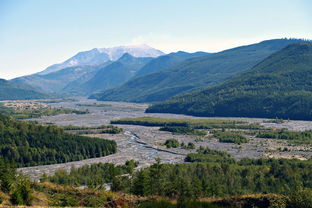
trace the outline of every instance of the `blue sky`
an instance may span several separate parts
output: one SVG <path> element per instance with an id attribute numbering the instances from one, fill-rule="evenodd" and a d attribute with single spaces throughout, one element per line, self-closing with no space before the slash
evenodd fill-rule
<path id="1" fill-rule="evenodd" d="M 41 0 L 0 0 L 0 77 L 7 79 L 40 71 L 52 64 L 60 62 L 74 55 L 79 51 L 88 50 L 93 48 L 144 43 L 166 52 L 181 50 L 190 51 L 202 51 L 213 52 L 237 46 L 261 41 L 267 39 L 288 37 L 312 39 L 312 1 L 308 0 L 192 0 Z"/>

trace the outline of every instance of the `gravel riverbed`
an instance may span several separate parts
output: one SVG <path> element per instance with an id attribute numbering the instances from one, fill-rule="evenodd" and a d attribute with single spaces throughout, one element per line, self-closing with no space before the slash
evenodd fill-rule
<path id="1" fill-rule="evenodd" d="M 196 147 L 202 146 L 229 152 L 235 159 L 248 158 L 271 157 L 309 159 L 312 155 L 311 147 L 304 146 L 300 147 L 290 148 L 290 151 L 279 151 L 285 147 L 289 147 L 289 145 L 277 140 L 262 139 L 250 137 L 250 142 L 240 145 L 219 142 L 215 139 L 199 139 L 195 136 L 185 135 L 173 135 L 168 132 L 159 131 L 157 127 L 147 127 L 131 125 L 116 125 L 124 129 L 124 133 L 116 135 L 100 134 L 86 135 L 88 136 L 114 140 L 117 142 L 118 150 L 116 154 L 98 158 L 94 158 L 66 163 L 31 167 L 19 168 L 20 171 L 30 176 L 31 180 L 38 180 L 43 173 L 52 174 L 59 169 L 64 169 L 68 172 L 71 167 L 80 167 L 87 164 L 98 163 L 113 163 L 119 165 L 123 164 L 128 160 L 132 159 L 139 162 L 139 168 L 147 167 L 155 162 L 155 158 L 160 158 L 163 163 L 182 163 L 187 154 L 196 151 L 177 148 L 168 149 L 161 145 L 166 139 L 174 138 L 183 143 L 193 142 Z M 82 99 L 78 101 L 72 102 L 53 103 L 49 105 L 57 107 L 68 108 L 72 108 L 84 110 L 88 109 L 91 113 L 80 115 L 72 114 L 58 115 L 32 119 L 42 123 L 51 123 L 62 126 L 65 125 L 88 126 L 97 126 L 110 123 L 110 121 L 122 118 L 128 118 L 148 116 L 167 118 L 182 118 L 199 119 L 197 117 L 173 114 L 147 114 L 143 111 L 149 106 L 146 104 L 140 104 L 116 102 L 100 102 L 93 100 Z M 274 128 L 286 128 L 293 131 L 300 131 L 312 129 L 312 121 L 287 121 L 280 124 L 272 123 L 268 123 L 267 119 L 255 118 L 232 118 L 214 117 L 206 119 L 220 119 L 245 121 L 249 123 L 259 123 L 265 127 Z M 103 107 L 90 106 L 92 103 L 105 104 Z"/>

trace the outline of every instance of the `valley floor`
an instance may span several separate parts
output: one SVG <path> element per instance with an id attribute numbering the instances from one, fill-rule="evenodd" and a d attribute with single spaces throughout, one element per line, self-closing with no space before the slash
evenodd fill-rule
<path id="1" fill-rule="evenodd" d="M 138 168 L 146 167 L 154 163 L 156 158 L 160 158 L 165 163 L 179 163 L 183 162 L 185 157 L 188 153 L 193 152 L 200 146 L 209 147 L 209 148 L 229 152 L 235 159 L 248 158 L 258 158 L 263 157 L 308 159 L 312 157 L 312 146 L 302 145 L 293 146 L 282 140 L 264 139 L 257 138 L 253 136 L 249 136 L 250 141 L 245 144 L 239 145 L 231 143 L 221 143 L 216 139 L 203 139 L 196 136 L 171 134 L 170 132 L 159 131 L 159 127 L 149 127 L 130 125 L 116 125 L 124 129 L 124 133 L 115 135 L 105 134 L 87 134 L 89 136 L 115 140 L 118 146 L 118 152 L 112 155 L 67 163 L 41 166 L 20 168 L 19 170 L 28 175 L 34 180 L 38 180 L 43 173 L 52 174 L 60 168 L 68 170 L 72 167 L 80 167 L 86 164 L 96 163 L 100 162 L 105 163 L 124 164 L 125 161 L 133 159 L 140 162 Z M 51 123 L 62 126 L 68 125 L 83 126 L 99 126 L 105 124 L 109 124 L 111 120 L 116 120 L 122 118 L 131 118 L 149 116 L 149 117 L 172 118 L 185 118 L 198 119 L 198 117 L 170 114 L 147 114 L 143 112 L 149 105 L 143 104 L 108 102 L 100 102 L 93 100 L 79 99 L 79 101 L 72 101 L 57 103 L 51 103 L 52 106 L 66 108 L 72 108 L 82 110 L 88 110 L 90 114 L 67 114 L 52 116 L 46 116 L 41 118 L 33 119 L 41 123 Z M 218 119 L 244 121 L 250 123 L 258 123 L 269 128 L 286 128 L 292 131 L 300 131 L 312 129 L 312 121 L 286 121 L 283 123 L 270 123 L 267 119 L 253 118 L 217 118 Z M 166 140 L 171 138 L 175 138 L 180 142 L 186 143 L 190 142 L 194 143 L 196 147 L 194 150 L 178 148 L 174 148 L 168 149 L 162 145 Z"/>

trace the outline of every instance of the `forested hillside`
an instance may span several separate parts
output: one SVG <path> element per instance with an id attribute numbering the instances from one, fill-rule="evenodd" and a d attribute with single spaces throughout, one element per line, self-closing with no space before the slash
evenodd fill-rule
<path id="1" fill-rule="evenodd" d="M 31 99 L 36 99 L 45 98 L 48 96 L 38 91 L 37 91 L 29 86 L 28 86 L 24 84 L 19 84 L 4 80 L 5 79 L 0 79 L 0 100 L 12 100 Z"/>
<path id="2" fill-rule="evenodd" d="M 250 117 L 257 117 L 295 119 L 312 120 L 312 43 L 307 42 L 305 43 L 299 43 L 291 45 L 280 51 L 272 55 L 258 64 L 250 71 L 234 78 L 221 85 L 196 92 L 193 92 L 173 98 L 163 103 L 157 104 L 149 108 L 146 112 L 159 112 L 187 114 L 201 116 L 227 116 Z"/>
<path id="3" fill-rule="evenodd" d="M 105 156 L 116 152 L 116 142 L 102 139 L 85 137 L 64 133 L 63 129 L 55 126 L 47 126 L 16 120 L 10 117 L 0 114 L 0 156 L 16 164 L 20 167 L 47 164 L 61 163 L 89 158 Z"/>
<path id="4" fill-rule="evenodd" d="M 128 80 L 135 75 L 136 72 L 140 69 L 147 63 L 154 58 L 148 57 L 134 57 L 127 53 L 126 53 L 116 61 L 104 67 L 100 68 L 96 74 L 89 80 L 82 84 L 74 87 L 70 89 L 70 91 L 82 94 L 87 94 L 95 92 L 104 90 L 115 87 L 124 83 Z M 67 92 L 69 90 L 66 86 Z"/>
<path id="5" fill-rule="evenodd" d="M 136 77 L 145 75 L 163 70 L 171 67 L 189 58 L 192 58 L 201 56 L 208 55 L 208 53 L 202 52 L 189 53 L 182 51 L 177 51 L 179 52 L 172 53 L 158 57 L 148 63 L 143 67 L 136 73 Z"/>
<path id="6" fill-rule="evenodd" d="M 16 78 L 11 81 L 16 83 L 27 84 L 35 88 L 43 91 L 49 93 L 64 93 L 63 88 L 68 85 L 79 84 L 87 81 L 102 67 L 104 67 L 110 63 L 109 61 L 99 66 L 78 66 L 65 68 L 61 70 L 47 74 L 42 75 L 40 74 L 35 74 Z"/>
<path id="7" fill-rule="evenodd" d="M 276 39 L 260 42 L 260 43 L 234 48 L 217 53 L 195 58 L 188 59 L 167 69 L 135 78 L 131 80 L 119 87 L 90 96 L 99 100 L 114 101 L 147 102 L 153 102 L 162 101 L 181 93 L 191 90 L 215 85 L 223 82 L 238 74 L 245 72 L 264 59 L 273 53 L 283 48 L 292 43 L 300 41 L 295 39 Z"/>

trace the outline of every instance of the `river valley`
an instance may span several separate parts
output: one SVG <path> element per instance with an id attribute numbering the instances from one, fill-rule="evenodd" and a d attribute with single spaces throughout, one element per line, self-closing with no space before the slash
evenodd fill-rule
<path id="1" fill-rule="evenodd" d="M 131 125 L 115 125 L 124 129 L 124 133 L 115 135 L 107 134 L 88 134 L 87 136 L 114 140 L 117 142 L 118 150 L 116 154 L 98 158 L 94 158 L 66 163 L 31 167 L 19 168 L 20 171 L 30 176 L 31 179 L 38 180 L 43 173 L 52 174 L 59 169 L 63 169 L 68 171 L 73 167 L 80 167 L 87 164 L 98 163 L 113 163 L 117 165 L 123 164 L 128 160 L 132 159 L 139 162 L 138 168 L 143 168 L 149 166 L 154 163 L 156 158 L 160 158 L 163 163 L 181 163 L 189 152 L 195 152 L 197 148 L 201 146 L 228 152 L 236 159 L 247 158 L 272 157 L 277 158 L 288 158 L 309 159 L 312 155 L 312 147 L 308 146 L 291 146 L 284 141 L 268 139 L 261 139 L 250 136 L 248 143 L 241 145 L 230 143 L 221 143 L 216 139 L 201 139 L 196 136 L 188 135 L 171 134 L 170 132 L 159 131 L 159 127 L 151 127 Z M 111 102 L 98 102 L 94 100 L 80 99 L 79 100 L 48 104 L 55 107 L 79 109 L 80 110 L 87 110 L 91 113 L 85 114 L 65 114 L 53 116 L 49 116 L 33 119 L 41 123 L 55 124 L 61 126 L 67 125 L 86 126 L 97 126 L 110 123 L 110 121 L 122 118 L 131 118 L 149 116 L 149 117 L 172 118 L 182 118 L 199 119 L 196 117 L 172 114 L 148 114 L 144 112 L 148 105 L 142 104 Z M 293 131 L 299 131 L 312 129 L 312 122 L 308 121 L 287 121 L 283 123 L 269 123 L 267 119 L 253 118 L 217 118 L 218 119 L 244 121 L 250 123 L 259 123 L 265 127 L 276 128 L 286 128 Z M 173 148 L 169 149 L 162 145 L 166 140 L 171 138 L 175 138 L 180 142 L 186 143 L 191 142 L 195 144 L 196 148 L 192 149 Z M 290 150 L 288 151 L 280 151 L 286 147 Z"/>

